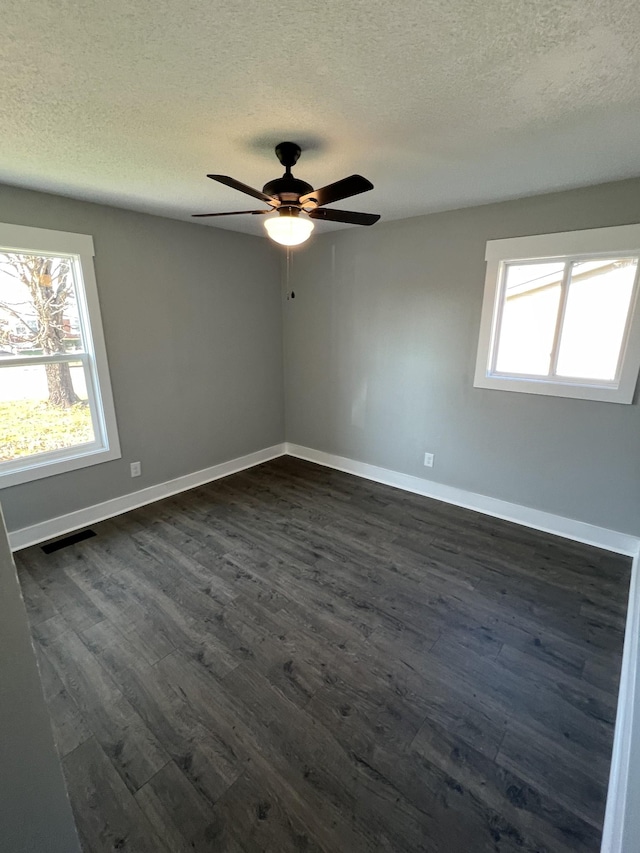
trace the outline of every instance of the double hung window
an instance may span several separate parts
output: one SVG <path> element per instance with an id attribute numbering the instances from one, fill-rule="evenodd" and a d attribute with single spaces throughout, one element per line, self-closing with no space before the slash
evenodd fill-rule
<path id="1" fill-rule="evenodd" d="M 11 225 L 0 224 L 0 486 L 12 485 L 117 458 L 120 454 L 93 264 L 93 242 L 90 236 Z"/>

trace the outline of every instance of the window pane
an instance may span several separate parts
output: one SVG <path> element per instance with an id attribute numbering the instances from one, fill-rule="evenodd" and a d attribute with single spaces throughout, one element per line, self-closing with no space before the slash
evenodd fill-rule
<path id="1" fill-rule="evenodd" d="M 507 265 L 505 275 L 504 303 L 498 342 L 496 370 L 502 373 L 524 374 L 546 376 L 549 371 L 564 269 L 564 263 L 553 263 Z"/>
<path id="2" fill-rule="evenodd" d="M 50 354 L 83 351 L 83 345 L 74 279 L 74 265 L 70 258 L 34 255 L 0 251 L 0 353 L 17 355 Z"/>
<path id="3" fill-rule="evenodd" d="M 567 304 L 558 357 L 557 372 L 558 376 L 610 381 L 615 379 L 637 267 L 637 259 L 608 259 L 576 263 L 572 267 Z"/>
<path id="4" fill-rule="evenodd" d="M 87 394 L 86 381 L 82 362 L 65 362 L 60 364 L 13 367 L 0 364 L 0 461 L 8 461 L 38 453 L 73 447 L 95 440 Z"/>

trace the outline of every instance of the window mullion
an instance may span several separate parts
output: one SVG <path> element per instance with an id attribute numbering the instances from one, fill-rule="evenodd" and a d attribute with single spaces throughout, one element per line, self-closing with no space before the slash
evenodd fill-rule
<path id="1" fill-rule="evenodd" d="M 556 377 L 557 365 L 564 321 L 568 299 L 569 283 L 574 263 L 573 261 L 568 261 L 565 266 L 561 287 L 560 299 L 554 336 L 550 359 L 549 376 Z"/>

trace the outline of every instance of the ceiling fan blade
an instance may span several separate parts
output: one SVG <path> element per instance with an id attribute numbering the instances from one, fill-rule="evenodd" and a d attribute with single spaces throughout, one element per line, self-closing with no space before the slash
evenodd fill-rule
<path id="1" fill-rule="evenodd" d="M 308 212 L 309 218 L 368 226 L 375 224 L 380 219 L 380 215 L 365 213 L 339 210 L 328 208 L 319 208 Z"/>
<path id="2" fill-rule="evenodd" d="M 356 174 L 343 179 L 327 186 L 317 189 L 300 197 L 299 203 L 303 205 L 308 201 L 314 199 L 319 207 L 320 206 L 344 199 L 374 189 L 373 184 L 362 176 Z"/>
<path id="3" fill-rule="evenodd" d="M 193 214 L 192 217 L 208 217 L 225 216 L 247 214 L 265 214 L 273 212 L 272 208 L 267 210 L 252 210 L 238 211 L 215 213 L 197 214 Z"/>
<path id="4" fill-rule="evenodd" d="M 279 199 L 268 195 L 261 191 L 244 184 L 228 176 L 212 174 L 208 174 L 207 177 L 216 181 L 268 203 L 274 207 L 278 207 L 280 203 Z"/>

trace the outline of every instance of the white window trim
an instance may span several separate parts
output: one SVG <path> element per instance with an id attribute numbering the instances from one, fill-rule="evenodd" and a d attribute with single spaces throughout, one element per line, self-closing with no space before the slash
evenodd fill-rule
<path id="1" fill-rule="evenodd" d="M 491 359 L 501 314 L 501 304 L 497 297 L 506 263 L 545 261 L 568 261 L 575 255 L 581 258 L 590 257 L 640 255 L 640 224 L 487 241 L 485 258 L 487 267 L 474 381 L 474 387 L 533 394 L 632 404 L 640 366 L 640 328 L 639 265 L 631 303 L 625 344 L 621 353 L 619 374 L 614 383 L 599 383 L 595 381 L 566 380 L 544 377 L 519 377 L 492 372 Z"/>
<path id="2" fill-rule="evenodd" d="M 0 465 L 0 489 L 121 458 L 121 454 L 112 392 L 93 260 L 95 254 L 92 236 L 0 223 L 0 246 L 2 250 L 36 254 L 73 255 L 80 259 L 74 270 L 80 286 L 77 290 L 78 307 L 83 316 L 83 323 L 89 334 L 86 343 L 88 355 L 38 357 L 38 364 L 53 361 L 91 361 L 91 374 L 93 382 L 88 384 L 89 399 L 96 441 L 70 448 L 37 454 Z M 22 359 L 11 359 L 11 366 L 19 366 Z M 95 397 L 91 394 L 94 385 Z"/>

